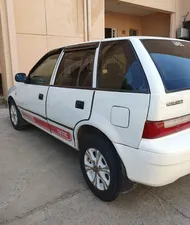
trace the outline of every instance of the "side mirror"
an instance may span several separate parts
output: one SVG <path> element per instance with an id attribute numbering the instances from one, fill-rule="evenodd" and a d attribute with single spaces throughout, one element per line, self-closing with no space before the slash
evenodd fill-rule
<path id="1" fill-rule="evenodd" d="M 26 80 L 26 74 L 24 73 L 17 73 L 15 76 L 15 80 L 16 82 L 20 82 L 24 83 Z"/>

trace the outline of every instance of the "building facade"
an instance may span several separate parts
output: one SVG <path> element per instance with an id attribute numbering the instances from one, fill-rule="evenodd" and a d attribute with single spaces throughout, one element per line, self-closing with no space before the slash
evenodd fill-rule
<path id="1" fill-rule="evenodd" d="M 14 83 L 14 75 L 18 72 L 23 72 L 27 73 L 34 63 L 48 51 L 54 48 L 70 44 L 92 40 L 102 39 L 106 37 L 116 37 L 132 35 L 160 36 L 169 37 L 176 37 L 176 30 L 183 26 L 183 21 L 185 16 L 190 10 L 190 0 L 98 0 L 0 0 L 0 93 L 6 97 L 7 91 Z M 190 21 L 190 13 L 186 19 Z"/>

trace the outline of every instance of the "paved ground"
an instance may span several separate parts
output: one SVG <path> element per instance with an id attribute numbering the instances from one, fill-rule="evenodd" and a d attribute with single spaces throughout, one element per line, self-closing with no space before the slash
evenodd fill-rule
<path id="1" fill-rule="evenodd" d="M 98 225 L 102 224 L 116 225 L 120 224 L 125 225 L 186 225 L 190 224 L 190 176 L 185 177 L 173 184 L 162 188 L 150 188 L 139 185 L 133 192 L 126 194 L 122 194 L 115 202 L 109 203 L 102 202 L 95 198 L 88 189 L 80 172 L 78 160 L 78 153 L 47 134 L 33 127 L 21 132 L 15 131 L 10 124 L 7 110 L 1 107 L 0 110 L 0 225 L 6 224 L 11 225 L 76 225 L 80 224 L 85 225 Z"/>

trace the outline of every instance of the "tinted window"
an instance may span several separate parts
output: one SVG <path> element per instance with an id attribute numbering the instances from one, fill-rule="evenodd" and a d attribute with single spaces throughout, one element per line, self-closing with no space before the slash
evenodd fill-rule
<path id="1" fill-rule="evenodd" d="M 181 41 L 163 40 L 154 40 L 148 39 L 150 40 L 142 40 L 142 42 L 145 47 L 149 53 L 157 68 L 159 72 L 166 90 L 167 91 L 177 91 L 190 88 L 190 43 Z"/>
<path id="2" fill-rule="evenodd" d="M 29 83 L 31 84 L 40 85 L 49 85 L 52 74 L 57 60 L 59 56 L 59 54 L 54 54 L 56 55 L 52 55 L 45 59 L 30 75 Z"/>
<path id="3" fill-rule="evenodd" d="M 55 83 L 56 86 L 60 86 L 79 87 L 92 87 L 92 81 L 93 69 L 94 61 L 95 49 L 91 50 L 87 50 L 71 52 L 66 52 L 59 67 L 56 78 Z"/>
<path id="4" fill-rule="evenodd" d="M 101 46 L 99 62 L 98 69 L 98 86 L 99 88 L 115 90 L 132 91 L 146 92 L 148 91 L 146 78 L 141 66 L 133 50 L 129 41 L 124 40 L 124 41 L 103 42 Z"/>

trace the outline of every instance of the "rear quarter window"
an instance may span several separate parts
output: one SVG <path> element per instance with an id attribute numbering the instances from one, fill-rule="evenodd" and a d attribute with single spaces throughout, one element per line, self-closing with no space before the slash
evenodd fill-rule
<path id="1" fill-rule="evenodd" d="M 105 90 L 117 91 L 134 92 L 146 93 L 149 92 L 148 84 L 146 78 L 145 74 L 140 63 L 138 58 L 136 55 L 130 42 L 126 40 L 120 41 L 114 41 L 102 42 L 100 50 L 98 66 L 98 88 Z"/>
<path id="2" fill-rule="evenodd" d="M 146 40 L 141 40 L 144 46 L 150 55 L 158 70 L 164 85 L 166 92 L 172 92 L 184 90 L 190 88 L 190 42 L 187 42 L 179 40 L 162 40 L 144 39 Z"/>

